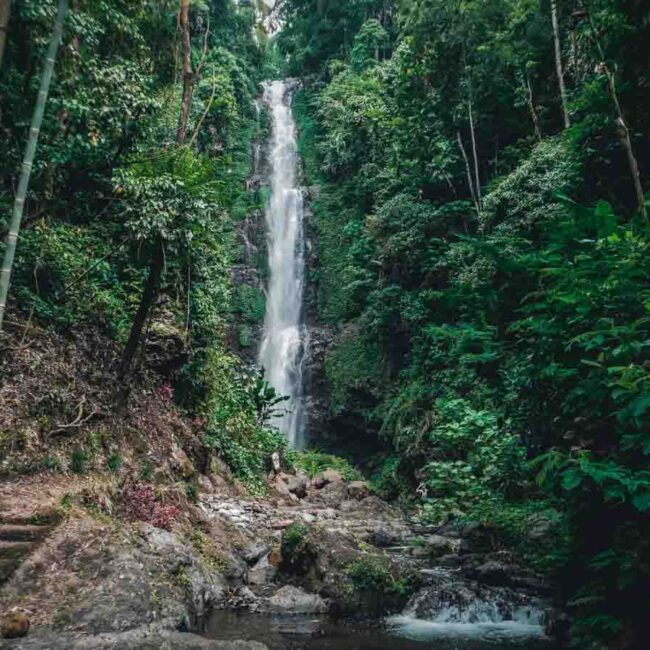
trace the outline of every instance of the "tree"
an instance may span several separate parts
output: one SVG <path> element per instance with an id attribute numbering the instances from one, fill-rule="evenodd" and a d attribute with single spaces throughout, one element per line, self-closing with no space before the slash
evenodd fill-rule
<path id="1" fill-rule="evenodd" d="M 2 327 L 10 283 L 11 274 L 23 212 L 41 126 L 42 124 L 57 53 L 63 30 L 63 26 L 68 7 L 67 0 L 59 0 L 58 8 L 42 74 L 39 91 L 29 133 L 27 145 L 23 161 L 18 189 L 15 199 L 12 219 L 6 242 L 6 247 L 0 277 L 0 332 Z"/>
<path id="2" fill-rule="evenodd" d="M 556 71 L 558 80 L 563 118 L 565 128 L 569 128 L 571 124 L 567 104 L 567 100 L 564 76 L 561 54 L 560 32 L 559 27 L 557 4 L 557 0 L 551 0 L 551 15 L 553 28 L 554 48 Z"/>
<path id="3" fill-rule="evenodd" d="M 6 38 L 11 8 L 11 0 L 0 0 L 0 70 L 2 65 L 4 51 L 6 42 Z"/>
<path id="4" fill-rule="evenodd" d="M 194 76 L 191 63 L 191 38 L 189 20 L 189 0 L 181 0 L 181 6 L 179 16 L 179 22 L 181 31 L 183 58 L 183 90 L 181 103 L 181 107 L 176 138 L 177 144 L 182 145 L 185 141 L 193 92 Z"/>
<path id="5" fill-rule="evenodd" d="M 165 259 L 164 248 L 165 244 L 164 239 L 161 235 L 157 235 L 154 244 L 148 275 L 141 298 L 122 357 L 118 375 L 122 380 L 127 375 L 130 369 L 148 317 L 158 295 L 164 269 Z M 176 140 L 177 145 L 183 145 L 186 137 L 193 91 L 194 79 L 191 62 L 191 38 L 189 20 L 189 8 L 190 0 L 181 0 L 179 15 L 179 23 L 181 30 L 183 57 L 183 88 Z"/>

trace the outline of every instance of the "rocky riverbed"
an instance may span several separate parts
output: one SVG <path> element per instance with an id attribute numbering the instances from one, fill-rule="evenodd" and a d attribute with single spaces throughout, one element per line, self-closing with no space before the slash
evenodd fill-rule
<path id="1" fill-rule="evenodd" d="M 28 650 L 40 648 L 224 648 L 259 650 L 265 646 L 252 638 L 220 640 L 214 612 L 231 611 L 258 616 L 329 616 L 379 619 L 390 613 L 405 616 L 412 622 L 491 623 L 514 624 L 525 616 L 539 638 L 545 623 L 553 618 L 549 586 L 541 577 L 513 563 L 511 558 L 490 548 L 490 532 L 477 525 L 462 529 L 426 527 L 408 518 L 400 509 L 372 495 L 365 481 L 345 482 L 338 472 L 329 470 L 316 477 L 278 473 L 270 477 L 267 497 L 242 496 L 218 476 L 204 477 L 198 501 L 192 508 L 190 525 L 167 531 L 139 521 L 131 524 L 90 509 L 73 508 L 28 557 L 3 587 L 0 604 L 9 617 L 24 615 L 32 626 L 26 637 L 5 641 L 2 647 Z M 200 636 L 208 627 L 213 640 Z"/>

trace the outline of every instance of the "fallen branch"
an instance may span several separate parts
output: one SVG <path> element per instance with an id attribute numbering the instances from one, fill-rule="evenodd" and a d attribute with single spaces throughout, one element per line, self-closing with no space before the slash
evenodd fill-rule
<path id="1" fill-rule="evenodd" d="M 79 428 L 92 419 L 92 418 L 103 414 L 100 410 L 94 409 L 91 413 L 84 417 L 83 412 L 87 397 L 83 396 L 77 408 L 78 410 L 77 417 L 71 422 L 60 425 L 49 433 L 49 436 L 52 436 L 64 433 L 70 429 Z"/>

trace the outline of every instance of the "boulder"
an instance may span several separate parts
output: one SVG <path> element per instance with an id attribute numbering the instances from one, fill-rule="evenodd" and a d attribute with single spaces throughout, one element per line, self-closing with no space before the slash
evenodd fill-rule
<path id="1" fill-rule="evenodd" d="M 279 475 L 273 480 L 269 482 L 269 490 L 272 496 L 278 497 L 288 501 L 291 494 L 289 488 L 288 483 L 283 480 Z"/>
<path id="2" fill-rule="evenodd" d="M 291 476 L 287 484 L 289 492 L 295 495 L 300 499 L 307 497 L 308 485 L 308 478 L 304 475 L 297 475 L 295 476 Z"/>
<path id="3" fill-rule="evenodd" d="M 378 548 L 387 548 L 393 546 L 397 546 L 401 544 L 402 540 L 401 536 L 390 530 L 381 528 L 371 532 L 367 539 L 367 542 Z"/>
<path id="4" fill-rule="evenodd" d="M 269 544 L 259 542 L 251 545 L 244 550 L 242 554 L 242 558 L 247 564 L 252 565 L 258 562 L 262 557 L 267 555 L 271 550 L 271 545 Z"/>
<path id="5" fill-rule="evenodd" d="M 370 496 L 370 487 L 367 481 L 353 481 L 348 484 L 347 489 L 349 498 L 360 501 Z"/>
<path id="6" fill-rule="evenodd" d="M 317 476 L 313 479 L 312 484 L 316 489 L 321 489 L 327 485 L 331 483 L 341 482 L 343 480 L 341 473 L 336 470 L 331 469 L 327 469 L 322 473 Z"/>
<path id="7" fill-rule="evenodd" d="M 311 594 L 299 588 L 290 585 L 286 585 L 277 591 L 273 596 L 268 599 L 268 606 L 271 611 L 286 614 L 307 614 L 324 613 L 328 611 L 327 603 L 318 594 Z"/>
<path id="8" fill-rule="evenodd" d="M 30 627 L 30 623 L 25 613 L 21 611 L 12 611 L 3 617 L 0 632 L 0 637 L 7 639 L 13 639 L 26 636 Z"/>
<path id="9" fill-rule="evenodd" d="M 531 571 L 513 563 L 503 562 L 496 559 L 489 559 L 480 565 L 469 568 L 465 571 L 465 575 L 484 585 L 514 589 L 519 592 L 543 596 L 551 593 L 551 586 L 547 580 Z"/>
<path id="10" fill-rule="evenodd" d="M 255 586 L 262 586 L 270 582 L 274 578 L 277 571 L 277 567 L 270 564 L 268 557 L 264 556 L 248 571 L 247 578 L 247 584 Z"/>
<path id="11" fill-rule="evenodd" d="M 559 513 L 552 511 L 547 512 L 535 513 L 527 519 L 527 531 L 526 536 L 531 541 L 536 542 L 549 536 L 554 528 L 557 524 L 559 517 Z"/>
<path id="12" fill-rule="evenodd" d="M 488 524 L 476 522 L 469 522 L 460 529 L 461 539 L 460 553 L 484 553 L 492 551 L 498 547 L 499 530 Z"/>
<path id="13" fill-rule="evenodd" d="M 307 512 L 303 512 L 298 515 L 298 519 L 308 525 L 311 524 L 315 522 L 317 518 L 314 514 Z"/>
<path id="14" fill-rule="evenodd" d="M 310 501 L 332 508 L 338 508 L 348 498 L 347 485 L 342 481 L 328 483 L 321 489 L 311 495 Z"/>
<path id="15" fill-rule="evenodd" d="M 199 474 L 197 479 L 200 492 L 204 493 L 211 494 L 215 492 L 215 488 L 213 483 L 210 478 L 202 474 Z"/>
<path id="16" fill-rule="evenodd" d="M 424 545 L 428 552 L 428 555 L 432 557 L 440 557 L 449 554 L 457 554 L 460 550 L 460 543 L 458 539 L 451 539 L 445 536 L 433 534 L 425 537 L 424 540 Z"/>
<path id="17" fill-rule="evenodd" d="M 511 583 L 511 575 L 521 570 L 517 567 L 494 560 L 488 560 L 482 564 L 467 571 L 467 575 L 476 580 L 481 584 L 493 586 L 509 586 Z"/>
<path id="18" fill-rule="evenodd" d="M 401 515 L 398 508 L 387 503 L 378 497 L 373 495 L 358 501 L 350 500 L 340 504 L 340 511 L 349 515 L 352 514 L 356 520 L 362 519 L 385 520 L 394 520 L 399 519 Z M 347 485 L 345 491 L 347 496 Z"/>

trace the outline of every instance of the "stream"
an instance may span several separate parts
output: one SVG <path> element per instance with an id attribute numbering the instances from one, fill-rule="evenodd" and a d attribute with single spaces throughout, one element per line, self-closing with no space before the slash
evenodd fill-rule
<path id="1" fill-rule="evenodd" d="M 541 633 L 539 629 L 530 628 L 525 625 L 515 626 L 492 624 L 481 624 L 457 626 L 428 624 L 422 621 L 406 620 L 399 622 L 389 619 L 383 624 L 366 624 L 335 619 L 319 616 L 286 616 L 218 611 L 211 617 L 204 632 L 205 637 L 226 640 L 240 639 L 263 642 L 272 650 L 489 650 L 549 650 L 554 646 Z"/>

